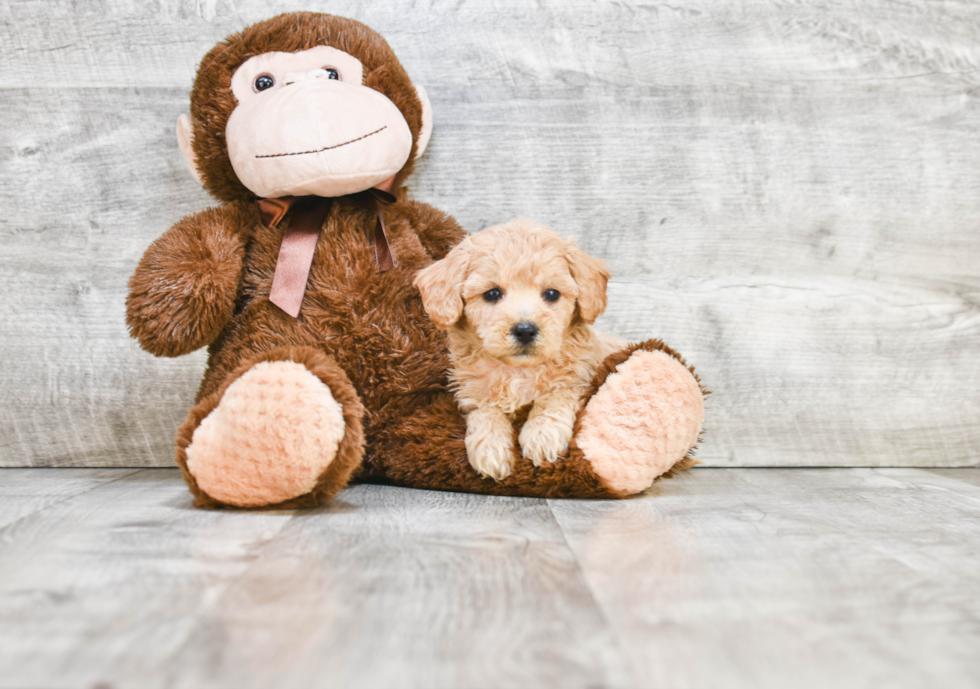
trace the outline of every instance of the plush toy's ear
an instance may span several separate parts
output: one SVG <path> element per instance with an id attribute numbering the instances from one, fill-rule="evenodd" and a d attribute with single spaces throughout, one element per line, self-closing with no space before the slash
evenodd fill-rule
<path id="1" fill-rule="evenodd" d="M 462 316 L 464 306 L 462 288 L 468 273 L 471 249 L 468 237 L 459 244 L 444 258 L 417 273 L 414 283 L 420 291 L 424 307 L 434 325 L 441 329 L 446 329 L 458 321 Z"/>
<path id="2" fill-rule="evenodd" d="M 192 146 L 193 137 L 192 124 L 190 117 L 186 114 L 181 114 L 178 119 L 177 124 L 177 135 L 178 143 L 188 169 L 197 182 L 203 185 L 203 181 L 197 168 L 195 155 Z"/>
<path id="3" fill-rule="evenodd" d="M 415 86 L 417 93 L 422 105 L 422 127 L 418 138 L 416 158 L 420 158 L 427 147 L 432 133 L 433 123 L 432 108 L 426 92 L 424 88 L 420 86 Z"/>
<path id="4" fill-rule="evenodd" d="M 607 285 L 610 275 L 603 262 L 588 255 L 574 242 L 568 241 L 566 248 L 566 258 L 571 274 L 579 288 L 578 305 L 580 314 L 585 322 L 591 324 L 605 311 L 607 303 Z"/>

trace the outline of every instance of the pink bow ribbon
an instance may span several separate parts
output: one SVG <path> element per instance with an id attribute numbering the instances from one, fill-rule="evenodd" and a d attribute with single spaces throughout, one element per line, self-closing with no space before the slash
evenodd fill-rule
<path id="1" fill-rule="evenodd" d="M 269 298 L 271 302 L 296 319 L 301 307 L 318 239 L 331 204 L 331 199 L 313 196 L 303 197 L 288 196 L 274 199 L 258 199 L 258 204 L 263 223 L 270 228 L 275 228 L 288 213 L 292 212 L 288 226 L 285 230 L 281 244 Z M 396 201 L 392 189 L 395 177 L 392 177 L 370 190 L 378 219 L 374 231 L 375 255 L 379 272 L 385 272 L 395 267 L 387 237 L 381 203 L 387 204 Z"/>

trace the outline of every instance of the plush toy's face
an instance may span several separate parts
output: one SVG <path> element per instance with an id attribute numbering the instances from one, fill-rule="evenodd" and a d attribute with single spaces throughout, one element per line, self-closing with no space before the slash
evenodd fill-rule
<path id="1" fill-rule="evenodd" d="M 202 63 L 192 96 L 192 112 L 199 106 L 193 119 L 183 115 L 178 122 L 178 139 L 191 171 L 217 196 L 229 201 L 236 183 L 255 196 L 265 198 L 310 195 L 333 197 L 359 192 L 385 182 L 405 169 L 416 148 L 416 157 L 425 146 L 431 129 L 428 100 L 421 89 L 415 90 L 383 40 L 361 24 L 328 15 L 301 13 L 276 18 L 250 28 L 215 48 Z"/>
<path id="2" fill-rule="evenodd" d="M 412 147 L 412 134 L 402 114 L 386 96 L 361 84 L 363 66 L 358 59 L 334 48 L 321 46 L 297 53 L 269 52 L 249 59 L 232 76 L 232 90 L 239 103 L 229 119 L 225 132 L 231 164 L 242 183 L 260 197 L 274 198 L 286 195 L 316 195 L 330 197 L 356 192 L 373 186 L 396 174 L 407 161 Z"/>

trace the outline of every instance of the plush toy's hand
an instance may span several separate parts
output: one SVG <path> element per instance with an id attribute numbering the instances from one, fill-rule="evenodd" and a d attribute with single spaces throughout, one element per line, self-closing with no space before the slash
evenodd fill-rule
<path id="1" fill-rule="evenodd" d="M 521 431 L 519 441 L 524 458 L 531 460 L 536 467 L 545 462 L 554 462 L 567 448 L 572 435 L 572 425 L 541 415 L 527 421 Z"/>
<path id="2" fill-rule="evenodd" d="M 478 408 L 467 414 L 467 432 L 465 443 L 469 461 L 473 468 L 482 475 L 500 481 L 511 474 L 514 450 L 513 446 L 511 422 L 501 411 L 491 408 Z"/>
<path id="3" fill-rule="evenodd" d="M 232 315 L 241 275 L 244 252 L 243 228 L 251 226 L 241 209 L 234 206 L 225 206 L 184 218 L 159 238 L 147 249 L 130 281 L 127 302 L 127 320 L 131 333 L 147 351 L 160 356 L 180 356 L 211 343 L 225 326 Z"/>

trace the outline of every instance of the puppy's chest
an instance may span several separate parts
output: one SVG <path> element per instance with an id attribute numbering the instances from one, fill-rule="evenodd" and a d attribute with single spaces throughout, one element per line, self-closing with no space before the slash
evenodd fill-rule
<path id="1" fill-rule="evenodd" d="M 473 370 L 462 376 L 456 375 L 459 392 L 458 397 L 465 412 L 480 404 L 491 404 L 507 414 L 513 414 L 522 408 L 532 403 L 549 389 L 551 381 L 546 384 L 540 368 L 529 368 L 512 367 L 494 362 L 481 362 L 475 366 Z"/>

